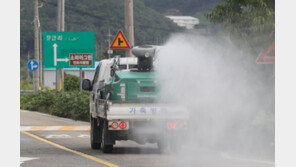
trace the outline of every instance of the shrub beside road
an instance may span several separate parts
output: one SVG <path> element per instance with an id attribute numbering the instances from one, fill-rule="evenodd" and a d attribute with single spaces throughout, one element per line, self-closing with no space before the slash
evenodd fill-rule
<path id="1" fill-rule="evenodd" d="M 45 90 L 42 90 L 34 94 L 22 94 L 20 97 L 20 108 L 27 110 L 43 112 L 62 117 L 70 118 L 76 120 L 89 121 L 89 91 L 72 91 L 66 92 L 68 91 Z"/>
<path id="2" fill-rule="evenodd" d="M 54 115 L 62 117 L 69 118 L 76 120 L 89 121 L 89 97 L 90 93 L 87 91 L 79 91 L 79 78 L 78 81 L 78 88 L 77 85 L 77 78 L 69 75 L 65 77 L 65 87 L 68 88 L 63 91 L 59 91 L 46 89 L 38 91 L 36 94 L 21 94 L 20 99 L 20 108 L 26 110 L 37 111 Z"/>

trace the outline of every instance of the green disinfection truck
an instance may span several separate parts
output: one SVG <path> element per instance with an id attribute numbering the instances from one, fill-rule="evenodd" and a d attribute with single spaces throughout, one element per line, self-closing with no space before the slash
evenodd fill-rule
<path id="1" fill-rule="evenodd" d="M 92 149 L 102 149 L 103 153 L 112 152 L 116 140 L 132 140 L 140 144 L 151 143 L 156 143 L 160 151 L 174 150 L 180 147 L 185 136 L 188 116 L 186 109 L 175 104 L 160 100 L 159 95 L 160 89 L 165 86 L 160 83 L 157 78 L 157 71 L 154 71 L 153 64 L 155 58 L 160 47 L 156 46 L 133 47 L 132 52 L 135 57 L 129 57 L 121 58 L 117 57 L 100 61 L 100 64 L 97 66 L 93 80 L 91 81 L 87 79 L 83 80 L 83 89 L 91 91 L 90 100 L 90 116 L 91 124 L 90 137 Z"/>

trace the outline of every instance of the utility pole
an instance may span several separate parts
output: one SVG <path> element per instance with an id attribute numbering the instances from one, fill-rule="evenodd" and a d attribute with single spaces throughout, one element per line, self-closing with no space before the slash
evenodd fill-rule
<path id="1" fill-rule="evenodd" d="M 30 77 L 30 71 L 31 70 L 27 69 L 28 73 L 26 74 L 28 75 L 27 78 L 29 81 Z M 28 50 L 27 61 L 28 63 L 30 59 L 30 55 Z"/>
<path id="2" fill-rule="evenodd" d="M 125 0 L 125 27 L 127 34 L 127 39 L 131 47 L 135 46 L 134 45 L 134 27 L 133 10 L 133 0 Z M 131 49 L 128 49 L 126 52 L 126 57 L 131 57 L 133 56 L 131 52 Z"/>
<path id="3" fill-rule="evenodd" d="M 39 42 L 39 59 L 40 57 L 39 61 L 40 59 L 39 65 L 40 77 L 39 81 L 40 79 L 40 85 L 44 85 L 43 80 L 43 61 L 42 46 L 42 32 L 40 27 L 39 31 L 40 35 L 39 38 L 40 36 L 39 40 L 40 44 Z"/>
<path id="4" fill-rule="evenodd" d="M 39 21 L 38 4 L 38 0 L 34 0 L 34 16 L 35 14 L 34 23 L 34 58 L 39 64 Z M 33 72 L 33 79 L 34 93 L 36 93 L 39 89 L 39 70 L 37 70 Z"/>
<path id="5" fill-rule="evenodd" d="M 44 85 L 43 74 L 43 55 L 42 48 L 43 50 L 42 45 L 43 47 L 42 42 L 42 32 L 40 24 L 40 20 L 38 24 L 39 30 L 39 69 L 38 69 L 40 74 L 39 79 L 39 85 Z M 43 2 L 39 5 L 41 6 L 38 6 L 38 9 L 43 7 Z"/>
<path id="6" fill-rule="evenodd" d="M 65 31 L 65 0 L 60 0 L 62 1 L 61 4 L 61 31 Z M 61 85 L 60 88 L 61 89 L 63 90 L 64 88 L 64 69 L 60 69 L 62 70 L 60 71 L 62 83 L 59 85 Z"/>
<path id="7" fill-rule="evenodd" d="M 108 40 L 108 57 L 110 60 L 112 53 L 113 55 L 113 50 L 110 49 L 111 41 L 110 27 L 109 29 L 108 27 L 108 36 L 107 34 Z"/>
<path id="8" fill-rule="evenodd" d="M 64 31 L 65 27 L 64 19 L 65 15 L 65 0 L 57 0 L 57 31 Z M 58 90 L 62 90 L 64 86 L 64 69 L 56 69 L 56 89 Z"/>
<path id="9" fill-rule="evenodd" d="M 100 47 L 101 59 L 103 59 L 103 55 L 104 57 L 103 52 L 103 42 L 101 42 L 100 45 Z"/>
<path id="10" fill-rule="evenodd" d="M 61 19 L 61 0 L 57 0 L 57 31 L 60 31 Z M 56 90 L 59 90 L 59 86 L 60 74 L 59 76 L 60 72 L 60 69 L 56 68 Z"/>

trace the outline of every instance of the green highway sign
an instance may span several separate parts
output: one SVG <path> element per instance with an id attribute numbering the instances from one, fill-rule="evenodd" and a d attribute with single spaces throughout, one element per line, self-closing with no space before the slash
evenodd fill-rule
<path id="1" fill-rule="evenodd" d="M 90 31 L 70 31 L 68 32 L 43 32 L 43 67 L 46 68 L 95 68 L 95 48 L 94 32 Z"/>

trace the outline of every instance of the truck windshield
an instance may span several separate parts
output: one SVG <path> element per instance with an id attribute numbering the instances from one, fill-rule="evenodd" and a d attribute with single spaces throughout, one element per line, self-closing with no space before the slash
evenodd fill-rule
<path id="1" fill-rule="evenodd" d="M 127 69 L 127 65 L 118 65 L 118 68 L 121 70 Z"/>

